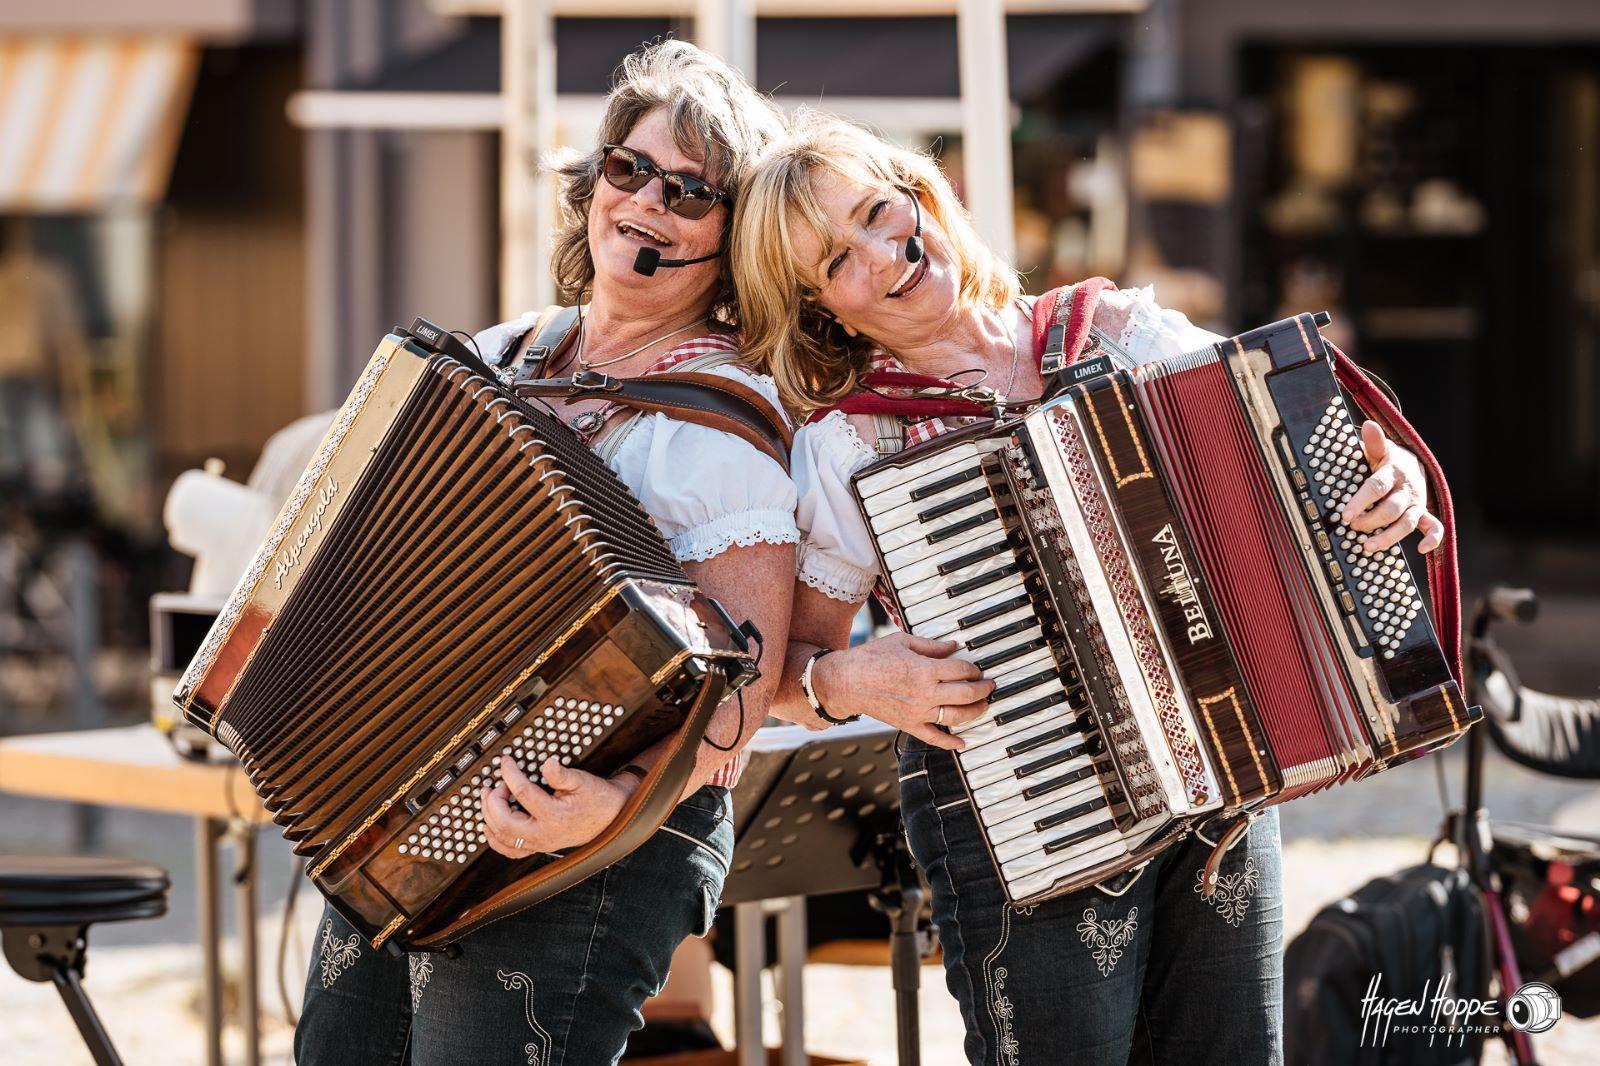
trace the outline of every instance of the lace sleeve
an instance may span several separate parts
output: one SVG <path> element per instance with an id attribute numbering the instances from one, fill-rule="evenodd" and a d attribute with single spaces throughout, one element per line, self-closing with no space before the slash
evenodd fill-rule
<path id="1" fill-rule="evenodd" d="M 1095 322 L 1098 327 L 1117 339 L 1119 345 L 1137 365 L 1195 351 L 1224 338 L 1216 334 L 1193 325 L 1182 312 L 1160 307 L 1155 300 L 1153 286 L 1104 292 L 1096 309 Z"/>
<path id="2" fill-rule="evenodd" d="M 748 547 L 758 543 L 795 544 L 801 539 L 795 521 L 796 494 L 793 481 L 779 464 L 736 435 L 699 424 L 684 422 L 659 413 L 642 417 L 618 449 L 611 464 L 660 528 L 677 560 L 702 562 L 735 547 Z M 767 394 L 770 380 L 747 374 L 742 378 Z M 776 387 L 770 387 L 770 399 L 776 400 Z"/>
<path id="3" fill-rule="evenodd" d="M 864 602 L 878 577 L 878 565 L 870 535 L 862 519 L 849 484 L 850 476 L 877 456 L 862 442 L 844 414 L 836 410 L 817 422 L 804 427 L 796 434 L 792 466 L 798 500 L 796 519 L 803 540 L 797 557 L 797 579 L 834 599 L 852 603 Z"/>

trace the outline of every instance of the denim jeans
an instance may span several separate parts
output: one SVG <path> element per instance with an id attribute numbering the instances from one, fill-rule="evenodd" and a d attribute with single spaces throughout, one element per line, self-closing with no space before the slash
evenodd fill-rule
<path id="1" fill-rule="evenodd" d="M 337 1066 L 515 1063 L 519 1066 L 593 1066 L 617 1061 L 631 1032 L 644 1024 L 639 1007 L 664 986 L 674 951 L 688 935 L 704 936 L 711 924 L 733 849 L 729 790 L 707 786 L 683 802 L 649 841 L 624 859 L 557 896 L 467 936 L 458 958 L 420 952 L 397 958 L 372 948 L 330 908 L 326 908 L 313 947 L 302 1015 L 295 1039 L 297 1063 Z"/>
<path id="2" fill-rule="evenodd" d="M 1020 909 L 1009 906 L 951 754 L 907 739 L 900 761 L 902 807 L 912 853 L 930 881 L 949 988 L 959 1003 L 966 1029 L 965 1050 L 969 1062 L 986 1066 L 1030 1066 L 1217 1063 L 1238 1066 L 1282 1064 L 1282 877 L 1276 810 L 1266 812 L 1224 859 L 1215 895 L 1208 900 L 1199 893 L 1200 875 L 1212 846 L 1194 836 L 1162 853 L 1119 895 L 1093 887 Z"/>

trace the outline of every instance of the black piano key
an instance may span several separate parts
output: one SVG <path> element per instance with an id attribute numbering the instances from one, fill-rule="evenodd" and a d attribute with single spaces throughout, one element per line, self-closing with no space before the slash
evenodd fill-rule
<path id="1" fill-rule="evenodd" d="M 947 596 L 954 598 L 1002 579 L 1018 572 L 1020 568 L 1020 563 L 1014 561 L 991 571 L 987 571 L 983 573 L 956 583 L 947 589 Z"/>
<path id="2" fill-rule="evenodd" d="M 1094 772 L 1093 767 L 1083 767 L 1068 773 L 1044 782 L 1025 788 L 1022 793 L 1022 797 L 1026 800 L 1032 800 L 1069 786 L 1093 776 Z"/>
<path id="3" fill-rule="evenodd" d="M 1024 593 L 1014 598 L 990 605 L 959 619 L 957 623 L 959 629 L 967 629 L 1030 604 L 1029 597 Z"/>
<path id="4" fill-rule="evenodd" d="M 985 487 L 941 503 L 917 514 L 917 521 L 922 522 L 928 522 L 989 498 L 989 490 Z"/>
<path id="5" fill-rule="evenodd" d="M 1007 637 L 1026 630 L 1038 624 L 1037 618 L 1026 617 L 990 631 L 964 644 L 969 651 L 992 644 Z"/>
<path id="6" fill-rule="evenodd" d="M 1048 681 L 1056 679 L 1057 675 L 1055 670 L 1050 669 L 1045 670 L 998 687 L 992 692 L 987 702 L 994 703 Z"/>
<path id="7" fill-rule="evenodd" d="M 1047 708 L 1057 705 L 1066 701 L 1066 693 L 1056 692 L 995 715 L 994 720 L 997 725 L 1005 725 Z M 1082 729 L 1074 729 L 1075 733 Z"/>
<path id="8" fill-rule="evenodd" d="M 1035 830 L 1043 831 L 1063 825 L 1077 818 L 1095 811 L 1105 809 L 1106 805 L 1105 800 L 1096 798 L 1085 802 L 1035 821 Z"/>
<path id="9" fill-rule="evenodd" d="M 1009 550 L 1009 546 L 1006 541 L 1002 540 L 993 544 L 941 564 L 936 567 L 936 572 L 941 575 L 946 575 L 972 564 L 1003 553 Z"/>
<path id="10" fill-rule="evenodd" d="M 924 539 L 930 544 L 937 544 L 993 522 L 997 517 L 997 513 L 992 510 L 981 514 L 975 515 L 955 524 L 928 534 Z"/>
<path id="11" fill-rule="evenodd" d="M 980 670 L 986 672 L 994 667 L 1038 649 L 1046 646 L 1047 642 L 1045 638 L 1039 637 L 978 660 L 974 660 L 974 665 L 978 666 Z"/>
<path id="12" fill-rule="evenodd" d="M 1081 743 L 1015 768 L 1014 775 L 1019 779 L 1026 778 L 1067 761 L 1080 757 L 1085 753 L 1085 746 Z"/>
<path id="13" fill-rule="evenodd" d="M 1114 829 L 1114 823 L 1108 820 L 1048 842 L 1044 848 L 1045 854 L 1051 854 L 1071 847 L 1079 843 L 1110 832 Z"/>
<path id="14" fill-rule="evenodd" d="M 1063 726 L 1057 729 L 1044 732 L 1009 746 L 1005 749 L 1007 757 L 1016 757 L 1060 739 L 1073 735 L 1078 731 L 1071 726 Z"/>
<path id="15" fill-rule="evenodd" d="M 942 491 L 978 477 L 981 473 L 981 466 L 974 466 L 966 470 L 913 490 L 909 494 L 909 500 L 918 501 L 937 494 Z"/>

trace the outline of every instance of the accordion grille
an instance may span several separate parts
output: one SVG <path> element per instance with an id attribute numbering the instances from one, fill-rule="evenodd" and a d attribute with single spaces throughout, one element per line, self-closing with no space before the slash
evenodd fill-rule
<path id="1" fill-rule="evenodd" d="M 441 754 L 512 694 L 518 672 L 601 606 L 617 584 L 632 578 L 687 585 L 687 579 L 649 518 L 613 473 L 552 416 L 518 405 L 460 363 L 433 357 L 379 437 L 343 505 L 221 708 L 214 727 L 230 744 L 278 820 L 303 851 L 313 851 L 432 768 L 426 757 Z M 357 421 L 349 436 L 372 441 Z"/>

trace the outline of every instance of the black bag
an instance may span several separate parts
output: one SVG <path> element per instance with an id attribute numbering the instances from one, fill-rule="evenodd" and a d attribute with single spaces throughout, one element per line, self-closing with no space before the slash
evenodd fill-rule
<path id="1" fill-rule="evenodd" d="M 1434 1026 L 1433 1001 L 1446 977 L 1450 999 L 1486 999 L 1492 963 L 1483 899 L 1464 871 L 1424 864 L 1373 880 L 1347 898 L 1325 906 L 1287 949 L 1285 960 L 1285 1060 L 1294 1066 L 1403 1064 L 1433 1066 L 1477 1061 L 1482 1035 L 1422 1031 Z M 1363 999 L 1373 992 L 1387 1000 L 1424 1001 L 1421 1015 L 1394 1015 L 1386 1035 L 1379 1014 L 1364 1015 Z M 1495 1028 L 1500 1020 L 1498 1014 L 1472 1019 L 1477 1028 Z M 1452 1019 L 1440 1015 L 1440 1026 Z M 1371 983 L 1382 975 L 1375 991 Z"/>

